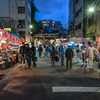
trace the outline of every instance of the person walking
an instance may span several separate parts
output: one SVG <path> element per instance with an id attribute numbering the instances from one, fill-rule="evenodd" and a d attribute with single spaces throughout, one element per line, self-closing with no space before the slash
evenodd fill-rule
<path id="1" fill-rule="evenodd" d="M 22 46 L 20 48 L 20 53 L 22 66 L 23 66 L 24 63 L 25 65 L 25 60 L 24 56 L 25 48 L 26 48 L 24 43 L 22 43 Z"/>
<path id="2" fill-rule="evenodd" d="M 79 59 L 80 55 L 79 45 L 77 45 L 75 49 L 76 51 L 76 62 L 79 63 Z"/>
<path id="3" fill-rule="evenodd" d="M 43 47 L 43 59 L 45 56 L 46 52 L 45 48 L 46 50 L 45 44 Z"/>
<path id="4" fill-rule="evenodd" d="M 56 49 L 56 55 L 58 55 L 59 51 L 58 47 L 57 45 L 55 51 Z"/>
<path id="5" fill-rule="evenodd" d="M 88 42 L 88 46 L 89 46 L 87 50 L 87 55 L 86 55 L 88 59 L 89 64 L 89 68 L 92 68 L 93 66 L 93 59 L 95 48 L 91 46 L 91 42 Z"/>
<path id="6" fill-rule="evenodd" d="M 32 49 L 32 55 L 33 67 L 36 67 L 35 57 L 36 53 L 36 46 L 35 48 L 34 43 L 30 44 L 32 45 L 31 51 Z"/>
<path id="7" fill-rule="evenodd" d="M 70 60 L 70 70 L 72 67 L 72 62 L 73 54 L 73 50 L 70 45 L 69 47 L 68 45 L 68 47 L 65 53 L 66 61 L 66 66 L 68 69 L 68 63 Z"/>
<path id="8" fill-rule="evenodd" d="M 32 52 L 30 46 L 29 48 L 29 44 L 26 44 L 26 48 L 25 51 L 24 56 L 26 59 L 28 64 L 28 68 L 32 67 L 31 66 L 31 60 Z"/>
<path id="9" fill-rule="evenodd" d="M 39 57 L 41 58 L 42 50 L 41 44 L 38 49 L 39 53 Z"/>
<path id="10" fill-rule="evenodd" d="M 46 46 L 46 57 L 48 57 L 49 48 L 50 47 Z"/>
<path id="11" fill-rule="evenodd" d="M 64 66 L 64 53 L 65 55 L 64 51 L 63 44 L 60 49 L 61 59 L 61 66 Z"/>
<path id="12" fill-rule="evenodd" d="M 52 50 L 52 44 L 49 49 L 50 49 L 50 54 Z"/>
<path id="13" fill-rule="evenodd" d="M 58 49 L 59 49 L 59 57 L 61 57 L 60 52 L 60 45 Z"/>
<path id="14" fill-rule="evenodd" d="M 85 66 L 87 62 L 86 61 L 86 52 L 87 50 L 85 44 L 84 46 L 84 42 L 82 43 L 83 45 L 81 47 L 82 61 L 82 67 L 84 64 Z"/>
<path id="15" fill-rule="evenodd" d="M 55 49 L 56 48 L 52 47 L 51 56 L 51 65 L 54 66 L 55 64 Z"/>

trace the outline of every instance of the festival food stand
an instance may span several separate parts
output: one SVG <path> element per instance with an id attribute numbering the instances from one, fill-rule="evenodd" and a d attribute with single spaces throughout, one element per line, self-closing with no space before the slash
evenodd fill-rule
<path id="1" fill-rule="evenodd" d="M 18 35 L 14 33 L 5 31 L 6 30 L 0 29 L 0 63 L 2 67 L 2 69 L 5 69 L 10 67 L 17 62 L 18 62 L 18 51 L 19 45 L 21 41 L 21 36 Z"/>

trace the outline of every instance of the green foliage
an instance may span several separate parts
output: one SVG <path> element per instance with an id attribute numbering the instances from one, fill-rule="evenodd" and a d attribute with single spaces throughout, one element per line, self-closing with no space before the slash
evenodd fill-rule
<path id="1" fill-rule="evenodd" d="M 36 7 L 34 1 L 35 0 L 31 0 L 31 24 L 33 25 L 33 29 L 32 30 L 33 34 L 31 35 L 39 34 L 40 30 L 41 32 L 42 27 L 42 23 L 38 22 L 35 20 L 36 12 L 40 12 L 39 11 Z"/>
<path id="2" fill-rule="evenodd" d="M 36 14 L 35 16 L 36 12 L 39 12 L 35 5 L 34 0 L 31 0 L 31 24 L 34 24 L 36 22 L 35 18 Z"/>

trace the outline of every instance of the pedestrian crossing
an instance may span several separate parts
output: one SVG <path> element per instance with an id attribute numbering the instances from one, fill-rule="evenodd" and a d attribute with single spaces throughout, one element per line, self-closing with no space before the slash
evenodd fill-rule
<path id="1" fill-rule="evenodd" d="M 55 86 L 53 87 L 52 88 L 52 92 L 56 93 L 59 92 L 100 92 L 100 87 L 78 87 L 64 86 L 58 86 L 60 87 Z"/>

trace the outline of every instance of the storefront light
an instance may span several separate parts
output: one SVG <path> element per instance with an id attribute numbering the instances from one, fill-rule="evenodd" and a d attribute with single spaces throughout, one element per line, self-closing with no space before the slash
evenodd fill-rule
<path id="1" fill-rule="evenodd" d="M 6 43 L 6 41 L 2 40 L 1 43 Z"/>
<path id="2" fill-rule="evenodd" d="M 2 32 L 0 32 L 0 35 L 2 35 Z"/>

